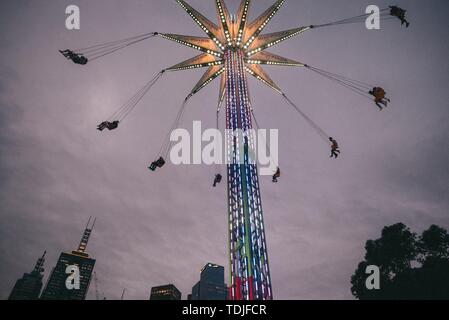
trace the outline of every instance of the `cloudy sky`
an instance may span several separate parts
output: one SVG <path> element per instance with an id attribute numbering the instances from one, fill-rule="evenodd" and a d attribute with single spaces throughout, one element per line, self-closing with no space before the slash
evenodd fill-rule
<path id="1" fill-rule="evenodd" d="M 17 278 L 32 269 L 37 258 L 47 249 L 46 279 L 60 252 L 75 249 L 89 215 L 98 219 L 87 251 L 95 258 L 100 291 L 109 299 L 118 299 L 125 287 L 128 299 L 148 299 L 151 286 L 173 283 L 182 291 L 184 299 L 198 279 L 201 267 L 209 261 L 227 266 L 226 192 L 224 183 L 217 190 L 210 187 L 215 169 L 204 166 L 168 166 L 154 174 L 145 169 L 154 158 L 182 100 L 202 75 L 199 70 L 167 75 L 116 132 L 99 134 L 94 127 L 130 97 L 158 71 L 197 53 L 157 37 L 82 68 L 69 63 L 56 50 L 80 47 L 153 31 L 199 35 L 201 31 L 174 1 L 158 0 L 62 0 L 7 0 L 0 2 L 0 234 L 0 299 L 6 299 Z M 385 87 L 392 100 L 391 108 L 381 113 L 371 102 L 305 69 L 268 68 L 272 77 L 294 101 L 341 143 L 343 154 L 339 161 L 329 160 L 328 147 L 316 134 L 277 94 L 251 79 L 252 99 L 261 127 L 280 129 L 280 164 L 284 174 L 279 184 L 273 185 L 269 177 L 262 177 L 262 191 L 274 293 L 276 299 L 350 299 L 350 277 L 364 254 L 365 240 L 379 237 L 382 226 L 403 222 L 419 233 L 434 223 L 449 229 L 449 66 L 449 29 L 447 23 L 449 8 L 448 0 L 396 1 L 407 9 L 412 24 L 409 29 L 401 27 L 399 21 L 384 23 L 381 31 L 367 31 L 362 24 L 315 29 L 276 47 L 272 51 L 321 68 Z M 343 0 L 290 0 L 266 30 L 276 31 L 298 26 L 323 23 L 361 14 L 369 4 L 388 5 L 387 1 Z M 193 120 L 202 120 L 205 127 L 213 127 L 218 86 L 215 82 L 192 99 L 182 125 L 191 130 Z M 81 31 L 65 30 L 65 7 L 75 3 L 81 8 Z M 190 0 L 191 4 L 210 17 L 215 15 L 214 1 Z M 250 16 L 255 17 L 274 1 L 257 0 Z M 228 0 L 229 7 L 234 10 L 240 1 Z M 92 286 L 88 298 L 96 297 Z"/>

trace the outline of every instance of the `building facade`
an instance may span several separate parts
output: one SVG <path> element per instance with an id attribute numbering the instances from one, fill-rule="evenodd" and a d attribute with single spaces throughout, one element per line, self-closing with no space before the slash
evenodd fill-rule
<path id="1" fill-rule="evenodd" d="M 91 227 L 89 227 L 90 219 L 83 234 L 81 241 L 77 250 L 67 253 L 63 252 L 60 256 L 54 269 L 53 269 L 41 296 L 41 300 L 85 300 L 87 295 L 95 264 L 95 260 L 89 257 L 89 255 L 85 252 L 90 235 L 95 224 L 95 220 Z M 68 284 L 68 279 L 72 274 L 69 267 L 76 267 L 79 272 L 79 274 L 73 273 L 73 276 L 79 280 L 79 288 L 71 288 Z"/>
<path id="2" fill-rule="evenodd" d="M 153 287 L 151 290 L 150 300 L 181 300 L 181 293 L 174 285 L 170 284 L 168 285 Z"/>
<path id="3" fill-rule="evenodd" d="M 201 270 L 200 280 L 192 289 L 192 300 L 227 300 L 227 288 L 224 282 L 224 267 L 215 264 L 209 263 Z"/>
<path id="4" fill-rule="evenodd" d="M 44 269 L 43 267 L 45 259 L 46 252 L 44 252 L 43 257 L 39 258 L 35 266 L 33 271 L 30 273 L 25 273 L 22 278 L 17 280 L 13 289 L 9 296 L 8 300 L 38 300 L 43 285 L 43 281 L 42 283 Z"/>

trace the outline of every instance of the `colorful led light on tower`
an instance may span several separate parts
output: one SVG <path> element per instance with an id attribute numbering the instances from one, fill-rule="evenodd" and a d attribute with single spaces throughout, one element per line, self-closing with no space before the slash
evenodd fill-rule
<path id="1" fill-rule="evenodd" d="M 215 25 L 183 0 L 176 0 L 210 38 L 204 38 L 170 34 L 159 34 L 164 38 L 203 52 L 202 54 L 165 70 L 176 71 L 205 67 L 210 67 L 192 91 L 189 97 L 195 94 L 221 75 L 219 103 L 226 102 L 226 128 L 232 132 L 241 132 L 242 140 L 231 134 L 227 137 L 228 163 L 227 167 L 228 195 L 228 213 L 230 273 L 230 298 L 236 300 L 269 300 L 273 299 L 261 198 L 256 160 L 252 158 L 254 147 L 253 136 L 249 133 L 252 128 L 251 107 L 248 90 L 247 73 L 281 94 L 281 90 L 262 69 L 261 65 L 288 66 L 304 66 L 304 64 L 263 51 L 309 29 L 307 26 L 273 34 L 260 35 L 267 25 L 286 0 L 278 0 L 260 16 L 251 23 L 247 21 L 251 0 L 242 0 L 236 16 L 231 16 L 223 0 L 216 0 L 219 25 Z"/>

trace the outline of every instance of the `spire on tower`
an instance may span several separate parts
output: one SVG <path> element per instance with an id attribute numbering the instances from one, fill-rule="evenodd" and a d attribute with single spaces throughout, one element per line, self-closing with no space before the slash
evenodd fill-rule
<path id="1" fill-rule="evenodd" d="M 32 274 L 40 274 L 44 272 L 44 266 L 46 251 L 44 251 L 43 255 L 38 259 L 34 268 L 32 272 Z"/>
<path id="2" fill-rule="evenodd" d="M 42 287 L 43 283 L 42 283 L 44 268 L 43 268 L 45 260 L 46 250 L 42 256 L 38 259 L 34 268 L 30 273 L 25 273 L 22 278 L 18 279 L 7 300 L 17 300 L 21 301 L 28 300 L 38 300 Z"/>
<path id="3" fill-rule="evenodd" d="M 89 217 L 89 219 L 86 226 L 79 245 L 77 250 L 72 253 L 76 253 L 74 254 L 88 255 L 85 253 L 87 246 L 88 242 L 91 234 L 96 222 L 96 218 L 95 217 L 91 226 L 91 221 L 92 217 Z"/>

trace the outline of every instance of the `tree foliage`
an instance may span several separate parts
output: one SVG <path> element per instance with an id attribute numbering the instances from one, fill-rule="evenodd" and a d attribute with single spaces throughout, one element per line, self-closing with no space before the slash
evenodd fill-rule
<path id="1" fill-rule="evenodd" d="M 449 235 L 446 229 L 433 225 L 419 236 L 402 223 L 384 227 L 381 237 L 376 240 L 368 240 L 365 246 L 366 252 L 364 261 L 360 262 L 351 280 L 352 288 L 352 294 L 357 298 L 362 300 L 373 299 L 389 300 L 394 299 L 449 299 Z M 369 276 L 366 272 L 366 268 L 370 265 L 378 266 L 380 270 L 380 280 L 381 286 L 379 290 L 367 290 L 366 281 Z"/>

